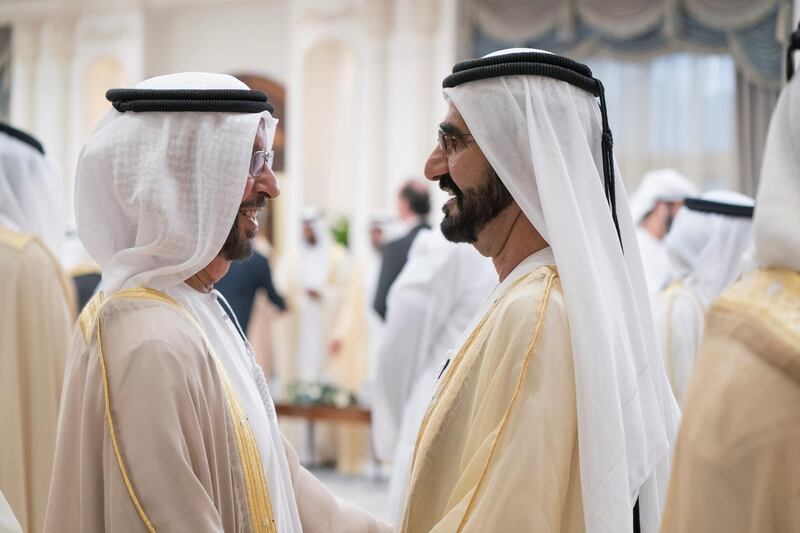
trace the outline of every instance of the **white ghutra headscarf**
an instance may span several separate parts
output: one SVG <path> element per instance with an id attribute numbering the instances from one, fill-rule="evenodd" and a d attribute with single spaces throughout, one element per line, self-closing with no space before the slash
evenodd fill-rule
<path id="1" fill-rule="evenodd" d="M 66 231 L 63 204 L 63 185 L 60 174 L 52 163 L 46 159 L 44 155 L 32 146 L 4 132 L 0 132 L 0 224 L 16 231 L 35 235 L 41 238 L 53 254 L 58 258 L 61 254 Z"/>
<path id="2" fill-rule="evenodd" d="M 673 279 L 682 280 L 684 286 L 699 297 L 707 308 L 726 288 L 738 278 L 742 271 L 742 261 L 744 253 L 751 242 L 752 231 L 752 220 L 748 217 L 733 217 L 720 214 L 695 211 L 685 206 L 679 210 L 671 229 L 665 240 L 665 246 L 672 263 Z M 753 200 L 745 195 L 731 191 L 719 190 L 702 194 L 701 199 L 737 205 L 753 207 Z"/>
<path id="3" fill-rule="evenodd" d="M 241 203 L 249 168 L 253 143 L 260 119 L 265 117 L 270 145 L 273 141 L 276 122 L 269 113 L 133 112 L 121 113 L 112 109 L 102 120 L 82 149 L 77 166 L 75 211 L 79 238 L 103 270 L 102 290 L 109 294 L 123 288 L 144 286 L 161 290 L 179 284 L 205 267 L 218 254 L 228 235 Z M 230 76 L 200 73 L 183 73 L 153 78 L 137 84 L 136 89 L 248 89 L 246 85 Z"/>
<path id="4" fill-rule="evenodd" d="M 670 445 L 675 436 L 680 415 L 671 391 L 656 344 L 648 294 L 634 227 L 621 178 L 615 174 L 616 199 L 623 254 L 604 192 L 604 168 L 601 147 L 601 113 L 595 96 L 563 81 L 543 76 L 510 75 L 465 83 L 445 90 L 445 97 L 458 109 L 483 153 L 528 219 L 551 246 L 562 283 L 568 315 L 575 372 L 581 480 L 586 531 L 590 533 L 622 533 L 632 531 L 632 509 L 637 496 L 640 503 L 642 532 L 657 532 L 670 464 Z M 513 48 L 491 55 L 540 51 Z"/>

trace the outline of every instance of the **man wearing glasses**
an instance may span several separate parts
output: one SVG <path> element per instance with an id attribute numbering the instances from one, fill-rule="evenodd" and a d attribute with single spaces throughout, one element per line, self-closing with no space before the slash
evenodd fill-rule
<path id="1" fill-rule="evenodd" d="M 380 532 L 389 528 L 358 508 L 337 500 L 303 468 L 278 429 L 274 406 L 261 371 L 244 336 L 224 310 L 224 299 L 214 287 L 233 261 L 248 258 L 258 226 L 256 213 L 280 193 L 270 165 L 276 121 L 265 95 L 226 75 L 186 73 L 148 79 L 133 89 L 113 89 L 106 94 L 114 106 L 82 149 L 76 176 L 76 213 L 78 233 L 85 247 L 104 270 L 99 292 L 81 314 L 67 365 L 45 531 L 129 531 Z"/>
<path id="2" fill-rule="evenodd" d="M 657 532 L 669 459 L 669 445 L 677 426 L 677 413 L 655 341 L 647 291 L 633 224 L 619 175 L 615 170 L 603 85 L 587 67 L 562 56 L 534 50 L 513 49 L 457 64 L 442 84 L 449 108 L 440 127 L 437 144 L 426 161 L 425 175 L 452 196 L 445 205 L 441 230 L 450 241 L 467 242 L 493 261 L 499 282 L 445 362 L 416 440 L 408 492 L 400 530 L 405 533 L 516 531 L 579 533 Z"/>

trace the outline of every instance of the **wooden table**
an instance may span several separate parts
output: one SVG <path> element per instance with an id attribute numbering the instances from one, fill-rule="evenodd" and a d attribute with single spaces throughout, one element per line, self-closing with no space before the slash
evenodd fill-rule
<path id="1" fill-rule="evenodd" d="M 331 406 L 315 405 L 299 405 L 287 403 L 275 403 L 276 413 L 280 416 L 303 418 L 310 421 L 328 421 L 332 422 L 347 421 L 358 422 L 367 424 L 371 424 L 371 410 L 358 406 L 353 406 L 345 408 L 339 408 Z"/>
<path id="2" fill-rule="evenodd" d="M 305 466 L 311 467 L 319 466 L 315 443 L 315 422 L 328 422 L 332 423 L 349 422 L 371 425 L 371 413 L 370 409 L 357 406 L 353 406 L 345 408 L 339 408 L 331 406 L 315 405 L 300 405 L 288 403 L 275 403 L 276 415 L 304 419 L 307 423 L 307 437 L 311 462 Z M 373 462 L 378 463 L 372 452 Z"/>

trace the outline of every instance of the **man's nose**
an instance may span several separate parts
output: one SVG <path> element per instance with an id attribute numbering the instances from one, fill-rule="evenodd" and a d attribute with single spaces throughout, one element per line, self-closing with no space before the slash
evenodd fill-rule
<path id="1" fill-rule="evenodd" d="M 280 194 L 280 190 L 277 178 L 275 174 L 271 168 L 265 165 L 264 169 L 260 175 L 256 178 L 254 186 L 254 192 L 266 194 L 271 199 L 277 198 Z"/>
<path id="2" fill-rule="evenodd" d="M 428 157 L 425 164 L 424 172 L 426 179 L 433 181 L 437 181 L 441 175 L 442 176 L 448 173 L 449 171 L 447 160 L 442 153 L 441 149 L 436 145 Z"/>

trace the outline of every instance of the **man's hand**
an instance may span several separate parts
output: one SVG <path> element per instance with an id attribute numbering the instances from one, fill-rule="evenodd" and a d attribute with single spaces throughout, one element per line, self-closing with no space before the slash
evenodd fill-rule
<path id="1" fill-rule="evenodd" d="M 306 292 L 309 298 L 315 301 L 319 301 L 321 298 L 321 293 L 318 291 L 314 289 L 307 289 Z"/>
<path id="2" fill-rule="evenodd" d="M 342 341 L 338 339 L 333 339 L 329 344 L 328 348 L 330 356 L 335 357 L 339 354 L 342 346 Z"/>

